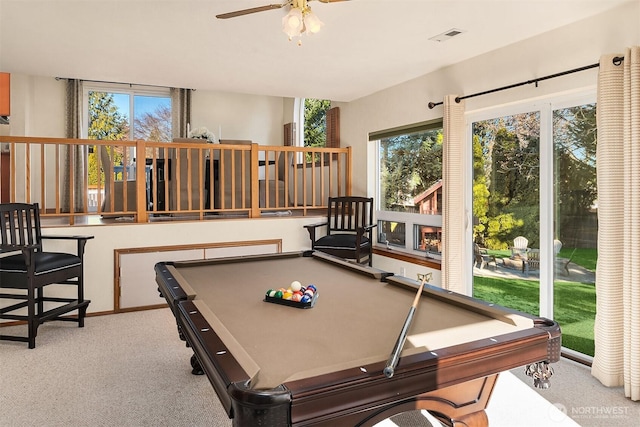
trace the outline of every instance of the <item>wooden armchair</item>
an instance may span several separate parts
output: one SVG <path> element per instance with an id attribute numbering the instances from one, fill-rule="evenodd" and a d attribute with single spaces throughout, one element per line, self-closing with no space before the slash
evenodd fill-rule
<path id="1" fill-rule="evenodd" d="M 83 258 L 85 243 L 94 236 L 41 236 L 39 209 L 38 204 L 9 203 L 0 205 L 0 229 L 1 235 L 0 254 L 8 254 L 0 258 L 0 291 L 7 289 L 7 292 L 0 292 L 0 299 L 17 300 L 21 301 L 5 307 L 0 307 L 0 319 L 26 321 L 28 329 L 27 336 L 0 335 L 1 340 L 28 342 L 28 348 L 34 348 L 38 325 L 50 320 L 74 321 L 83 328 L 87 307 L 91 301 L 84 299 L 83 284 Z M 43 251 L 43 239 L 75 240 L 77 244 L 77 254 Z M 74 298 L 45 297 L 44 287 L 53 284 L 75 286 L 78 296 Z M 77 316 L 62 317 L 61 315 L 78 310 Z"/>
<path id="2" fill-rule="evenodd" d="M 493 263 L 494 270 L 497 269 L 497 264 L 496 257 L 488 253 L 487 249 L 482 247 L 477 244 L 474 244 L 474 267 L 478 266 L 479 269 L 484 269 L 485 266 L 489 266 Z"/>
<path id="3" fill-rule="evenodd" d="M 514 239 L 513 247 L 510 247 L 512 255 L 510 256 L 514 259 L 526 259 L 527 254 L 529 250 L 528 245 L 528 239 L 523 236 L 519 236 Z"/>
<path id="4" fill-rule="evenodd" d="M 372 266 L 372 230 L 377 224 L 373 223 L 373 199 L 362 197 L 330 197 L 328 203 L 327 222 L 312 224 L 305 226 L 309 234 L 313 250 L 321 251 L 341 258 L 354 259 L 359 263 L 364 259 L 368 259 L 368 265 Z M 326 227 L 326 235 L 318 238 L 315 231 L 320 227 Z"/>

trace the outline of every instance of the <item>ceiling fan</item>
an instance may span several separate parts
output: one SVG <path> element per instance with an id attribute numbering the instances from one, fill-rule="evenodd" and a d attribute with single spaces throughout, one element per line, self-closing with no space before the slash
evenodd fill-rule
<path id="1" fill-rule="evenodd" d="M 215 15 L 219 19 L 227 19 L 250 14 L 276 9 L 280 9 L 289 5 L 290 11 L 283 19 L 283 31 L 288 35 L 290 40 L 295 36 L 299 36 L 304 33 L 317 33 L 324 24 L 323 24 L 316 15 L 312 12 L 308 2 L 313 1 L 318 1 L 322 3 L 329 3 L 347 1 L 349 0 L 288 0 L 278 4 L 271 4 Z"/>

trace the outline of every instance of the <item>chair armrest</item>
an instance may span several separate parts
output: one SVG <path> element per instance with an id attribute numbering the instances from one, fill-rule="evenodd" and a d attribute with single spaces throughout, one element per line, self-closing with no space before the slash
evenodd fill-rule
<path id="1" fill-rule="evenodd" d="M 77 255 L 82 259 L 84 252 L 84 248 L 87 241 L 94 238 L 94 236 L 69 235 L 68 235 L 54 235 L 50 236 L 41 236 L 42 239 L 57 240 L 77 240 Z"/>
<path id="2" fill-rule="evenodd" d="M 70 235 L 58 235 L 46 236 L 44 235 L 40 237 L 43 239 L 51 239 L 72 240 L 87 240 L 95 238 L 92 236 Z"/>
<path id="3" fill-rule="evenodd" d="M 312 243 L 312 248 L 314 243 L 316 239 L 315 234 L 316 228 L 323 226 L 328 226 L 328 222 L 321 222 L 323 223 L 319 223 L 304 225 L 304 228 L 306 228 L 309 234 L 310 239 Z"/>
<path id="4" fill-rule="evenodd" d="M 359 227 L 356 231 L 356 238 L 358 243 L 361 242 L 362 237 L 365 233 L 368 234 L 369 239 L 371 240 L 372 238 L 372 232 L 373 228 L 377 226 L 377 224 L 371 224 L 361 227 Z"/>
<path id="5" fill-rule="evenodd" d="M 327 226 L 328 224 L 328 222 L 321 222 L 323 223 L 319 223 L 304 225 L 304 228 L 309 229 L 313 228 L 314 229 L 321 226 Z"/>

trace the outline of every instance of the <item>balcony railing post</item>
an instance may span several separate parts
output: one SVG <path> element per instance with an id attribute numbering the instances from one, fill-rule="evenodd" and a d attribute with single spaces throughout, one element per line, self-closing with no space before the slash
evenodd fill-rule
<path id="1" fill-rule="evenodd" d="M 345 164 L 346 164 L 345 170 L 346 190 L 346 194 L 350 196 L 352 195 L 352 174 L 351 176 L 352 170 L 352 148 L 353 147 L 349 146 L 345 148 L 347 148 L 347 152 Z"/>
<path id="2" fill-rule="evenodd" d="M 147 184 L 146 179 L 146 146 L 144 140 L 136 140 L 136 217 L 138 223 L 146 223 L 148 220 L 147 206 L 146 187 Z"/>
<path id="3" fill-rule="evenodd" d="M 259 145 L 255 143 L 251 143 L 251 159 L 250 163 L 251 173 L 250 172 L 251 180 L 250 186 L 251 196 L 251 204 L 250 217 L 260 217 L 259 196 L 259 179 L 258 170 L 259 158 L 258 154 L 259 150 Z"/>

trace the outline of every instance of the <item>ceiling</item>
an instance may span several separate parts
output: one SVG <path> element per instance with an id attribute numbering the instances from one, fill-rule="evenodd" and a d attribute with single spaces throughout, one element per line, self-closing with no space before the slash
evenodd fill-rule
<path id="1" fill-rule="evenodd" d="M 76 78 L 88 80 L 131 83 L 289 97 L 304 97 L 351 101 L 444 67 L 588 17 L 634 0 L 354 0 L 326 4 L 315 0 L 308 3 L 325 25 L 319 33 L 302 37 L 300 47 L 283 33 L 281 21 L 289 7 L 224 20 L 216 19 L 217 14 L 279 2 L 271 0 L 0 0 L 0 71 L 22 74 Z M 465 32 L 444 42 L 433 41 L 428 39 L 455 28 Z"/>

